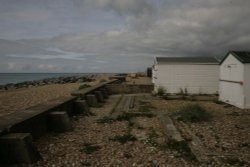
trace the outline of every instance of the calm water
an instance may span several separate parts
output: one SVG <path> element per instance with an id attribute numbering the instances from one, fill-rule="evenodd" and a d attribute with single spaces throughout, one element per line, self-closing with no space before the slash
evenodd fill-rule
<path id="1" fill-rule="evenodd" d="M 88 73 L 0 73 L 0 85 L 3 85 L 9 83 L 17 83 L 25 81 L 30 81 L 43 79 L 56 77 L 65 76 L 85 76 L 90 74 Z"/>

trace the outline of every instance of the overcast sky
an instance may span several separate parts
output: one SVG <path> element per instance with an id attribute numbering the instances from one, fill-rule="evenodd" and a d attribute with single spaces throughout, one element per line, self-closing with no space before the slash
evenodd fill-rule
<path id="1" fill-rule="evenodd" d="M 141 71 L 145 70 L 147 66 L 152 66 L 154 56 L 208 56 L 221 58 L 230 50 L 250 50 L 250 0 L 0 0 L 0 72 L 120 72 Z"/>

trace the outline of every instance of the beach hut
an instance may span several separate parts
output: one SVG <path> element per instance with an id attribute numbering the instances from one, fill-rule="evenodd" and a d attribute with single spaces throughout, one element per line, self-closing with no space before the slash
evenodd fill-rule
<path id="1" fill-rule="evenodd" d="M 193 94 L 218 94 L 219 84 L 219 62 L 215 58 L 209 57 L 156 57 L 154 61 L 152 72 L 153 74 L 152 81 L 154 85 L 154 91 L 157 92 L 160 88 L 164 88 L 167 93 L 174 94 L 182 93 Z"/>
<path id="2" fill-rule="evenodd" d="M 220 64 L 220 71 L 219 92 L 219 99 L 222 101 L 243 109 L 248 108 L 250 108 L 250 52 L 236 51 L 229 51 L 223 59 Z"/>

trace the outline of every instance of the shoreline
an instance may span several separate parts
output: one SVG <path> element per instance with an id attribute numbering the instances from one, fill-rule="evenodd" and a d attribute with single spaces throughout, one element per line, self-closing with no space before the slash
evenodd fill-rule
<path id="1" fill-rule="evenodd" d="M 8 73 L 0 72 L 0 86 L 4 86 L 8 84 L 16 84 L 29 81 L 34 81 L 47 79 L 54 78 L 62 77 L 85 76 L 95 76 L 102 75 L 111 76 L 119 74 L 117 73 L 31 73 Z"/>
<path id="2" fill-rule="evenodd" d="M 57 84 L 77 83 L 85 82 L 89 82 L 94 81 L 97 76 L 101 74 L 89 74 L 85 76 L 81 75 L 77 76 L 76 75 L 68 76 L 62 76 L 47 78 L 35 80 L 19 82 L 17 83 L 11 83 L 0 85 L 0 92 L 3 92 L 7 90 L 14 90 L 24 88 L 28 88 L 32 87 L 48 85 Z"/>

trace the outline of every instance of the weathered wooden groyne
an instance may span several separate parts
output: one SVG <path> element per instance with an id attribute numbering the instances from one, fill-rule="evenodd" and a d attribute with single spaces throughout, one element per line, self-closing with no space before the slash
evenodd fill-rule
<path id="1" fill-rule="evenodd" d="M 83 89 L 77 90 L 71 93 L 72 97 L 62 97 L 52 101 L 29 108 L 25 110 L 6 115 L 0 118 L 0 164 L 7 164 L 30 163 L 36 162 L 42 158 L 33 143 L 34 140 L 49 132 L 54 132 L 61 133 L 73 130 L 70 119 L 71 116 L 79 114 L 90 114 L 90 107 L 99 107 L 111 93 L 112 94 L 146 93 L 150 93 L 153 89 L 152 83 L 148 85 L 130 84 L 124 83 L 124 77 L 122 78 L 114 78 L 108 81 L 100 83 L 91 87 L 86 87 Z"/>
<path id="2" fill-rule="evenodd" d="M 45 104 L 41 104 L 12 114 L 6 115 L 0 118 L 0 164 L 32 163 L 42 159 L 34 144 L 32 140 L 40 137 L 46 133 L 51 131 L 61 133 L 59 132 L 73 131 L 69 117 L 78 114 L 84 114 L 89 112 L 89 107 L 97 107 L 99 103 L 104 102 L 104 98 L 108 98 L 109 94 L 108 90 L 105 85 L 120 82 L 116 79 L 106 81 L 91 87 L 79 90 L 72 92 L 72 97 L 63 97 L 49 102 Z"/>

